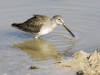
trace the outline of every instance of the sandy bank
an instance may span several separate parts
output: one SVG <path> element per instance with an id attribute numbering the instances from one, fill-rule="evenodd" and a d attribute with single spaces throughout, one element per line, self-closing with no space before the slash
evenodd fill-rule
<path id="1" fill-rule="evenodd" d="M 100 75 L 100 52 L 96 51 L 95 51 L 91 53 L 87 53 L 81 50 L 82 51 L 78 51 L 72 54 L 71 53 L 71 58 L 73 59 L 69 59 L 65 61 L 60 62 L 62 63 L 57 64 L 57 67 L 70 68 L 72 70 L 76 71 L 77 73 L 75 74 L 80 75 Z"/>

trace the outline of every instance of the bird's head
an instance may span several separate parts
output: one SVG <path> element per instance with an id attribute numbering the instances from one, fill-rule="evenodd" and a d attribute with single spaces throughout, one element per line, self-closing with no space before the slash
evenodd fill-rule
<path id="1" fill-rule="evenodd" d="M 63 16 L 57 15 L 56 15 L 52 18 L 55 20 L 56 24 L 63 25 L 61 24 L 65 22 L 64 21 L 62 17 Z"/>
<path id="2" fill-rule="evenodd" d="M 66 27 L 66 26 L 62 17 L 63 16 L 57 15 L 56 15 L 52 18 L 55 20 L 56 24 L 64 26 L 69 33 L 74 37 L 76 36 Z"/>

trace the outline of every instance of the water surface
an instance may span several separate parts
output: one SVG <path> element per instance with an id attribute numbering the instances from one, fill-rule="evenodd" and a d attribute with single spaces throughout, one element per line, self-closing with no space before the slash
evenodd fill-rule
<path id="1" fill-rule="evenodd" d="M 100 34 L 99 36 L 100 30 L 100 9 L 100 1 L 98 0 L 86 0 L 82 1 L 78 0 L 53 0 L 42 0 L 44 1 L 38 0 L 33 0 L 35 1 L 29 0 L 22 0 L 18 1 L 12 0 L 5 1 L 7 0 L 4 0 L 0 2 L 0 67 L 0 74 L 2 75 L 8 73 L 6 74 L 13 75 L 21 75 L 23 74 L 28 75 L 32 74 L 36 75 L 40 73 L 44 75 L 44 74 L 57 75 L 62 75 L 60 74 L 66 75 L 67 73 L 67 71 L 62 71 L 64 70 L 58 69 L 53 67 L 54 63 L 58 62 L 62 59 L 66 58 L 67 56 L 67 54 L 69 54 L 78 50 L 83 50 L 87 52 L 90 52 L 95 50 L 100 44 L 99 39 L 100 41 Z M 54 31 L 47 35 L 42 37 L 38 40 L 35 40 L 33 36 L 24 32 L 11 27 L 11 24 L 14 23 L 20 23 L 25 21 L 33 16 L 33 14 L 41 14 L 49 16 L 51 19 L 55 14 L 62 15 L 63 17 L 66 25 L 76 36 L 76 38 L 73 38 L 65 29 L 65 28 L 59 25 Z M 29 68 L 32 64 L 33 65 L 39 68 L 37 71 L 30 71 Z M 69 75 L 73 74 L 74 73 L 70 73 Z M 51 69 L 51 70 L 48 69 L 52 68 Z M 55 73 L 54 71 L 55 69 Z"/>

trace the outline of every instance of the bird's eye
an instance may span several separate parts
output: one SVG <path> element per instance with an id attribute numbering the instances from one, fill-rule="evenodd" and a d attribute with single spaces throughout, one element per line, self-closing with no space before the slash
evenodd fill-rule
<path id="1" fill-rule="evenodd" d="M 62 19 L 57 19 L 60 20 Z"/>

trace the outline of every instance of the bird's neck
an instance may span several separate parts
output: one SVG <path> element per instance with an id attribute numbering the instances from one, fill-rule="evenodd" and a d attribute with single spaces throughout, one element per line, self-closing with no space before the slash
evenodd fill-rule
<path id="1" fill-rule="evenodd" d="M 52 25 L 51 23 L 52 27 L 51 25 L 52 29 L 56 28 L 57 24 L 54 19 L 51 19 L 51 20 Z"/>

